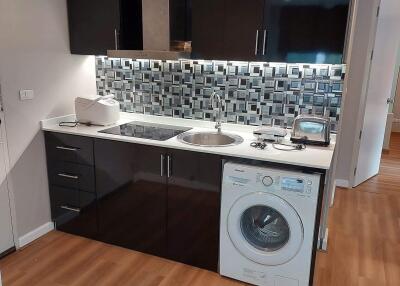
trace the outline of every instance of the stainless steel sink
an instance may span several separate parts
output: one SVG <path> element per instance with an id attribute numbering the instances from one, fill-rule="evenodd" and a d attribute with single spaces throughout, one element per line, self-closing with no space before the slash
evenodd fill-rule
<path id="1" fill-rule="evenodd" d="M 207 147 L 219 147 L 237 145 L 243 142 L 243 138 L 237 135 L 221 132 L 187 132 L 180 134 L 177 138 L 180 142 L 192 145 Z"/>

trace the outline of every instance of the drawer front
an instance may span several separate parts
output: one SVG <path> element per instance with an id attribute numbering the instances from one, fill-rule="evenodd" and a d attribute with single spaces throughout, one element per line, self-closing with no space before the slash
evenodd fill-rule
<path id="1" fill-rule="evenodd" d="M 88 165 L 94 165 L 93 146 L 93 138 L 72 135 L 50 132 L 46 132 L 45 135 L 46 145 L 46 149 L 49 162 L 56 161 L 63 161 L 76 163 Z"/>
<path id="2" fill-rule="evenodd" d="M 57 161 L 49 164 L 49 178 L 50 184 L 64 187 L 72 189 L 85 191 L 90 192 L 95 192 L 95 182 L 94 167 L 92 166 L 83 165 L 62 161 Z"/>
<path id="3" fill-rule="evenodd" d="M 56 225 L 57 229 L 62 231 L 91 238 L 96 238 L 97 234 L 97 207 L 95 194 L 80 191 L 56 186 L 50 186 L 50 191 L 52 211 L 52 218 Z"/>

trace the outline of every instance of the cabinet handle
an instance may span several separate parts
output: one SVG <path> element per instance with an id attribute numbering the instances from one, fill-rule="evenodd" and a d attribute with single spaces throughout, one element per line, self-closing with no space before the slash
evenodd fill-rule
<path id="1" fill-rule="evenodd" d="M 61 146 L 56 146 L 56 149 L 70 151 L 78 151 L 78 148 L 74 148 Z"/>
<path id="2" fill-rule="evenodd" d="M 115 50 L 118 50 L 118 34 L 117 29 L 114 29 L 114 34 L 115 46 Z"/>
<path id="3" fill-rule="evenodd" d="M 267 38 L 267 30 L 264 30 L 263 41 L 263 55 L 265 55 L 266 46 Z"/>
<path id="4" fill-rule="evenodd" d="M 59 207 L 62 209 L 67 210 L 79 213 L 82 211 L 78 208 L 71 207 L 63 205 Z"/>
<path id="5" fill-rule="evenodd" d="M 75 180 L 79 179 L 79 176 L 66 174 L 64 173 L 58 173 L 58 176 L 71 179 L 75 179 Z"/>
<path id="6" fill-rule="evenodd" d="M 258 51 L 258 44 L 259 32 L 257 29 L 256 33 L 256 37 L 255 50 L 255 55 L 257 55 Z"/>
<path id="7" fill-rule="evenodd" d="M 167 177 L 170 178 L 171 176 L 171 170 L 172 172 L 171 167 L 171 159 L 170 155 L 167 155 Z"/>
<path id="8" fill-rule="evenodd" d="M 165 155 L 161 154 L 160 159 L 160 175 L 161 177 L 164 176 L 164 156 Z"/>

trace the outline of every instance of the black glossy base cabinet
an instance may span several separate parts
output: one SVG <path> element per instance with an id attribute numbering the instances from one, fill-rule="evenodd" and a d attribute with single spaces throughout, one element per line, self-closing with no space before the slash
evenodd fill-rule
<path id="1" fill-rule="evenodd" d="M 135 250 L 163 257 L 217 272 L 219 237 L 219 224 L 221 173 L 221 157 L 216 155 L 169 149 L 129 143 L 46 132 L 46 143 L 53 219 L 56 223 L 57 229 Z"/>
<path id="2" fill-rule="evenodd" d="M 96 178 L 99 212 L 99 239 L 106 242 L 178 261 L 206 269 L 217 271 L 218 255 L 221 164 L 221 160 L 219 156 L 133 144 L 99 139 L 95 139 Z"/>
<path id="3" fill-rule="evenodd" d="M 168 192 L 167 199 L 168 212 L 167 226 L 168 258 L 185 263 L 207 269 L 217 271 L 219 244 L 219 223 L 221 172 L 221 160 L 219 156 L 178 150 L 168 150 L 168 155 L 171 159 L 171 171 L 168 180 Z"/>
<path id="4" fill-rule="evenodd" d="M 91 138 L 46 132 L 45 135 L 49 184 L 52 218 L 58 230 L 94 239 L 97 237 L 97 204 L 95 188 L 94 160 L 93 155 L 93 141 Z"/>
<path id="5" fill-rule="evenodd" d="M 167 207 L 166 203 L 167 197 L 166 176 L 160 176 L 160 157 L 163 149 L 127 143 L 95 139 L 96 179 L 99 213 L 99 239 L 105 242 L 159 256 L 166 257 L 166 246 L 167 240 L 166 229 Z"/>

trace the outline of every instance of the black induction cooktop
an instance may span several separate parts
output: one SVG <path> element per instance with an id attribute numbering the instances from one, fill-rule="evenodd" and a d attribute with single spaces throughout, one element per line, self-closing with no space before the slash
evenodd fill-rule
<path id="1" fill-rule="evenodd" d="M 132 137 L 147 139 L 162 141 L 167 140 L 193 128 L 175 126 L 160 124 L 156 124 L 144 122 L 135 121 L 103 130 L 98 132 L 102 133 Z"/>

